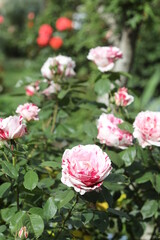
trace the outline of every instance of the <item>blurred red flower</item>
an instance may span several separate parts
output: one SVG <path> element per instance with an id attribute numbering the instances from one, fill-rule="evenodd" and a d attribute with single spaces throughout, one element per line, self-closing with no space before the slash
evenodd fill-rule
<path id="1" fill-rule="evenodd" d="M 56 24 L 56 29 L 60 31 L 62 31 L 69 30 L 73 28 L 73 24 L 71 20 L 65 17 L 61 17 L 57 19 Z"/>
<path id="2" fill-rule="evenodd" d="M 52 37 L 49 42 L 49 44 L 52 48 L 56 50 L 60 48 L 63 44 L 63 39 L 62 41 L 61 37 L 57 36 L 56 37 Z"/>
<path id="3" fill-rule="evenodd" d="M 37 40 L 37 44 L 41 47 L 43 47 L 47 46 L 49 42 L 50 36 L 44 34 L 40 34 L 42 35 L 38 36 Z"/>
<path id="4" fill-rule="evenodd" d="M 35 13 L 33 12 L 29 12 L 27 16 L 27 17 L 29 20 L 33 20 L 35 17 Z"/>
<path id="5" fill-rule="evenodd" d="M 53 28 L 48 24 L 44 24 L 40 26 L 39 31 L 39 35 L 47 35 L 49 38 L 51 36 L 53 32 Z"/>
<path id="6" fill-rule="evenodd" d="M 0 24 L 1 24 L 4 22 L 4 18 L 1 14 L 0 16 Z"/>

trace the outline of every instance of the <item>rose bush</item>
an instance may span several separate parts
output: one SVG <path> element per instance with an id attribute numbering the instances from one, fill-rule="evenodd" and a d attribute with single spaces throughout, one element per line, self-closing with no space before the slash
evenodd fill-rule
<path id="1" fill-rule="evenodd" d="M 156 198 L 159 193 L 159 148 L 153 145 L 159 145 L 159 113 L 148 111 L 138 113 L 134 108 L 134 104 L 130 104 L 134 96 L 130 96 L 125 88 L 119 88 L 117 79 L 121 73 L 101 73 L 101 70 L 93 73 L 87 81 L 75 74 L 75 63 L 70 57 L 59 55 L 48 59 L 41 68 L 42 76 L 37 75 L 36 80 L 26 87 L 27 100 L 32 103 L 21 103 L 16 112 L 21 115 L 2 119 L 0 123 L 0 158 L 0 170 L 1 176 L 0 195 L 2 200 L 1 221 L 3 225 L 9 226 L 1 235 L 8 236 L 10 240 L 21 236 L 30 238 L 49 239 L 71 239 L 76 236 L 84 240 L 86 237 L 95 240 L 108 239 L 110 235 L 116 239 L 124 235 L 131 239 L 134 231 L 136 239 L 140 239 L 145 231 L 145 226 L 155 220 L 155 226 L 158 230 L 158 204 Z M 107 104 L 99 103 L 96 99 L 103 94 L 108 94 Z M 158 231 L 153 229 L 154 236 L 158 236 Z M 24 119 L 28 120 L 27 125 L 23 124 Z M 139 230 L 135 231 L 135 225 Z M 40 121 L 30 121 L 37 119 Z M 9 219 L 7 214 L 11 215 Z"/>
<path id="2" fill-rule="evenodd" d="M 160 178 L 159 147 L 154 145 L 159 143 L 158 135 L 159 87 L 159 23 L 158 19 L 159 1 L 140 1 L 135 0 L 123 1 L 75 1 L 71 0 L 61 3 L 57 0 L 40 1 L 36 0 L 29 0 L 22 4 L 17 0 L 12 1 L 6 0 L 6 8 L 1 6 L 1 12 L 5 20 L 0 26 L 0 39 L 2 52 L 8 53 L 5 58 L 1 57 L 0 69 L 4 87 L 0 97 L 1 110 L 0 117 L 4 119 L 14 113 L 17 106 L 29 102 L 36 104 L 41 110 L 39 114 L 39 121 L 33 121 L 27 122 L 27 134 L 19 138 L 0 141 L 0 198 L 1 202 L 0 219 L 0 240 L 17 240 L 21 237 L 31 239 L 85 240 L 120 239 L 147 240 L 159 239 L 160 212 L 159 208 Z M 97 190 L 88 191 L 82 195 L 74 189 L 75 181 L 71 188 L 61 182 L 62 174 L 62 156 L 66 150 L 72 151 L 77 145 L 97 145 L 108 155 L 112 163 L 112 170 Z M 51 79 L 44 79 L 40 72 L 40 68 L 49 56 L 54 57 L 60 54 L 72 57 L 76 62 L 76 75 L 72 77 L 57 73 L 57 66 L 53 67 L 54 73 Z M 96 55 L 97 65 L 87 60 L 87 53 L 98 46 L 103 46 L 108 48 L 118 46 L 123 53 L 123 59 L 103 57 Z M 97 123 L 103 113 L 114 116 L 107 126 L 107 131 L 101 127 L 101 136 L 104 143 L 96 137 L 99 133 Z M 74 23 L 72 29 L 57 30 L 56 21 L 61 16 L 65 16 Z M 54 30 L 51 35 L 38 33 L 39 26 L 47 22 Z M 57 36 L 62 39 L 63 45 L 57 49 L 50 47 L 50 40 Z M 141 111 L 145 112 L 149 108 L 150 120 L 144 119 L 136 121 Z M 133 139 L 132 144 L 125 146 L 123 137 L 124 131 Z M 23 94 L 25 85 L 31 85 L 31 92 L 27 96 Z M 35 14 L 35 19 L 28 19 L 28 14 L 32 10 Z M 157 122 L 151 118 L 153 110 L 156 116 Z M 130 69 L 129 73 L 123 72 L 122 67 Z M 67 179 L 72 178 L 66 170 Z M 130 105 L 132 94 L 135 100 Z M 77 170 L 79 164 L 75 164 L 75 168 L 71 170 Z M 13 60 L 7 57 L 17 55 Z M 85 167 L 87 174 L 91 169 Z M 93 163 L 91 167 L 99 169 Z M 35 43 L 38 36 L 39 45 Z M 105 141 L 109 141 L 110 145 L 106 145 Z M 83 175 L 74 174 L 79 178 Z M 26 61 L 25 56 L 30 57 Z M 134 128 L 133 122 L 137 122 Z M 14 11 L 10 14 L 13 6 Z M 112 70 L 103 71 L 108 68 Z M 65 23 L 60 27 L 64 28 Z M 118 69 L 116 73 L 113 69 Z M 103 102 L 98 100 L 103 98 Z M 28 236 L 24 236 L 26 231 Z M 115 118 L 122 120 L 113 120 Z"/>
<path id="3" fill-rule="evenodd" d="M 79 30 L 56 32 L 51 26 L 38 34 L 41 39 L 47 38 L 47 43 L 41 42 L 46 45 L 46 49 L 35 48 L 34 54 L 39 54 L 39 58 L 34 61 L 32 66 L 26 61 L 24 65 L 26 71 L 32 69 L 33 76 L 29 76 L 30 72 L 20 81 L 21 87 L 12 89 L 13 93 L 2 102 L 1 115 L 4 119 L 0 123 L 0 187 L 1 209 L 0 214 L 0 237 L 4 240 L 12 240 L 20 238 L 37 239 L 57 239 L 61 240 L 74 238 L 98 240 L 107 239 L 147 239 L 143 236 L 149 224 L 152 232 L 152 239 L 159 239 L 159 207 L 158 202 L 160 190 L 160 181 L 159 148 L 154 145 L 159 145 L 159 112 L 139 112 L 147 106 L 140 104 L 139 88 L 129 74 L 111 71 L 117 61 L 121 61 L 122 53 L 118 47 L 95 47 L 106 43 L 106 31 L 98 35 L 104 25 L 95 26 L 89 29 L 85 25 L 91 16 L 86 14 L 81 14 L 74 17 L 78 24 Z M 57 35 L 61 37 L 64 42 L 62 48 L 63 55 L 49 47 L 50 40 Z M 22 105 L 18 111 L 21 117 L 14 116 L 18 124 L 14 123 L 10 117 L 5 126 L 5 116 L 16 109 L 17 104 Z M 27 30 L 36 32 L 32 36 L 35 44 L 38 31 L 37 24 L 51 21 L 39 21 L 36 15 L 34 28 Z M 128 85 L 120 89 L 119 83 L 124 76 L 128 78 Z M 91 48 L 88 57 L 98 66 L 97 70 L 87 60 L 87 51 Z M 97 98 L 104 96 L 108 96 L 104 103 L 97 102 Z M 27 135 L 24 119 L 37 119 L 38 114 L 39 121 L 27 121 Z M 51 12 L 52 24 L 58 18 Z M 40 76 L 40 67 L 49 56 L 53 56 L 44 63 Z M 148 97 L 148 91 L 146 91 L 142 104 Z M 64 8 L 58 4 L 53 6 L 57 12 L 57 7 Z M 94 11 L 92 2 L 87 6 Z M 131 86 L 135 88 L 131 90 L 134 96 L 129 95 Z M 24 85 L 28 85 L 26 89 L 26 97 L 24 93 Z M 75 72 L 75 63 L 71 57 L 76 59 L 76 75 Z M 157 77 L 153 79 L 154 84 L 158 83 Z M 98 12 L 104 10 L 99 6 L 97 6 Z M 91 37 L 84 38 L 89 32 Z M 149 108 L 152 109 L 152 100 Z M 102 21 L 96 18 L 96 22 Z M 75 38 L 73 42 L 72 34 Z M 31 103 L 26 105 L 25 102 Z"/>

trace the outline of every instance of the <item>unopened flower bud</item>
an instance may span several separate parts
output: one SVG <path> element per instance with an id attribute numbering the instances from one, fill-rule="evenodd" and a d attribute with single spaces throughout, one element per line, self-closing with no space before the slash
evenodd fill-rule
<path id="1" fill-rule="evenodd" d="M 21 228 L 19 231 L 18 235 L 20 239 L 27 239 L 28 235 L 28 232 L 26 227 L 24 226 L 22 227 Z"/>

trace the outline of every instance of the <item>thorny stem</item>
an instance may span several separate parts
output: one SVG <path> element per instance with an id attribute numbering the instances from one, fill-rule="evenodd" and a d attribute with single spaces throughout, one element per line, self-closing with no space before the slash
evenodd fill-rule
<path id="1" fill-rule="evenodd" d="M 70 219 L 72 212 L 74 208 L 78 202 L 78 198 L 79 196 L 77 193 L 76 198 L 73 204 L 66 217 L 63 221 L 61 230 L 59 231 L 55 237 L 55 240 L 58 239 L 58 238 L 64 229 L 65 227 L 65 225 L 68 219 L 69 220 Z"/>
<path id="2" fill-rule="evenodd" d="M 16 160 L 15 156 L 12 156 L 12 161 L 14 167 L 16 164 Z"/>
<path id="3" fill-rule="evenodd" d="M 4 154 L 6 153 L 2 151 L 2 152 L 4 156 L 7 161 L 8 163 L 9 161 L 9 160 L 6 154 Z"/>
<path id="4" fill-rule="evenodd" d="M 53 119 L 52 123 L 51 132 L 53 132 L 55 128 L 56 121 L 58 110 L 58 104 L 56 101 L 56 103 L 53 114 Z"/>
<path id="5" fill-rule="evenodd" d="M 17 211 L 19 211 L 19 207 L 20 209 L 19 204 L 19 190 L 18 183 L 17 181 L 16 192 L 16 197 L 17 207 Z M 16 162 L 17 162 L 16 156 L 14 156 L 13 152 L 12 155 L 12 160 L 13 166 L 16 166 Z"/>
<path id="6" fill-rule="evenodd" d="M 16 189 L 16 193 L 17 207 L 17 211 L 19 211 L 19 207 L 20 209 L 19 204 L 19 190 L 18 183 Z"/>

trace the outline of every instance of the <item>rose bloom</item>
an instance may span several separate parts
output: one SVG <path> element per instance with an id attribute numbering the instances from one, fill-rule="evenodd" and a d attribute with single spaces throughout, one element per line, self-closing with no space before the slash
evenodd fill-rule
<path id="1" fill-rule="evenodd" d="M 24 124 L 22 124 L 22 116 L 11 116 L 9 117 L 4 119 L 0 119 L 0 140 L 9 140 L 19 138 L 23 136 L 27 133 L 26 125 Z"/>
<path id="2" fill-rule="evenodd" d="M 28 121 L 35 120 L 39 120 L 38 115 L 38 114 L 40 110 L 35 104 L 31 103 L 27 103 L 23 105 L 19 105 L 16 111 L 16 113 L 17 113 L 21 116 L 22 116 L 24 120 Z"/>
<path id="3" fill-rule="evenodd" d="M 118 92 L 115 93 L 115 104 L 118 106 L 122 106 L 124 107 L 129 105 L 134 101 L 134 97 L 133 96 L 128 94 L 128 89 L 124 87 L 122 89 L 121 87 L 118 91 Z"/>
<path id="4" fill-rule="evenodd" d="M 65 17 L 61 17 L 57 19 L 56 24 L 56 28 L 58 31 L 62 31 L 69 30 L 73 28 L 73 25 L 71 20 Z"/>
<path id="5" fill-rule="evenodd" d="M 93 48 L 89 51 L 89 53 L 87 57 L 88 59 L 93 61 L 97 66 L 100 71 L 102 72 L 111 71 L 109 70 L 113 69 L 115 62 L 116 61 L 121 58 L 122 58 L 122 52 L 118 49 L 120 48 L 114 47 L 101 47 L 97 46 L 99 47 Z"/>
<path id="6" fill-rule="evenodd" d="M 112 168 L 111 166 L 111 162 L 107 154 L 101 150 L 99 146 L 95 145 L 79 145 L 69 149 L 65 150 L 65 151 L 62 158 L 62 177 L 61 179 L 62 183 L 63 183 L 69 187 L 72 187 L 78 192 L 82 195 L 86 193 L 94 190 L 99 188 L 102 184 L 104 179 L 108 176 Z"/>
<path id="7" fill-rule="evenodd" d="M 25 87 L 27 97 L 28 96 L 33 96 L 35 94 L 36 90 L 32 85 L 29 85 Z"/>
<path id="8" fill-rule="evenodd" d="M 0 24 L 1 24 L 4 22 L 4 18 L 1 14 L 0 16 Z"/>
<path id="9" fill-rule="evenodd" d="M 49 42 L 49 44 L 52 48 L 56 50 L 60 48 L 63 44 L 63 39 L 62 41 L 61 37 L 57 36 L 58 37 L 52 37 Z"/>
<path id="10" fill-rule="evenodd" d="M 72 58 L 66 56 L 60 55 L 56 56 L 58 57 L 48 58 L 47 60 L 43 65 L 41 69 L 41 72 L 44 77 L 48 79 L 53 79 L 53 78 L 55 74 L 64 75 L 65 77 L 74 76 L 75 74 L 74 70 L 75 64 L 75 63 L 72 59 Z"/>
<path id="11" fill-rule="evenodd" d="M 146 112 L 140 112 L 137 116 L 133 124 L 134 129 L 133 136 L 138 139 L 138 141 L 142 148 L 144 148 L 147 146 L 155 145 L 156 146 L 160 146 L 160 112 L 144 111 Z"/>
<path id="12" fill-rule="evenodd" d="M 49 43 L 50 36 L 44 34 L 40 34 L 42 35 L 38 36 L 37 40 L 37 44 L 41 47 L 44 47 L 48 45 Z"/>
<path id="13" fill-rule="evenodd" d="M 53 28 L 48 24 L 44 24 L 40 26 L 39 31 L 39 35 L 45 35 L 49 37 L 51 36 L 53 32 Z"/>
<path id="14" fill-rule="evenodd" d="M 58 90 L 59 92 L 61 88 L 60 85 L 52 82 L 50 86 L 44 90 L 42 91 L 42 95 L 43 94 L 48 97 L 49 96 L 58 92 Z"/>
<path id="15" fill-rule="evenodd" d="M 133 139 L 132 134 L 124 130 L 120 130 L 122 129 L 118 128 L 118 124 L 124 123 L 123 122 L 123 120 L 115 117 L 113 114 L 107 114 L 103 113 L 98 120 L 97 126 L 98 130 L 97 140 L 98 138 L 100 141 L 100 143 L 105 144 L 108 146 L 115 147 L 122 149 L 124 149 L 131 145 L 132 145 L 132 141 Z"/>

